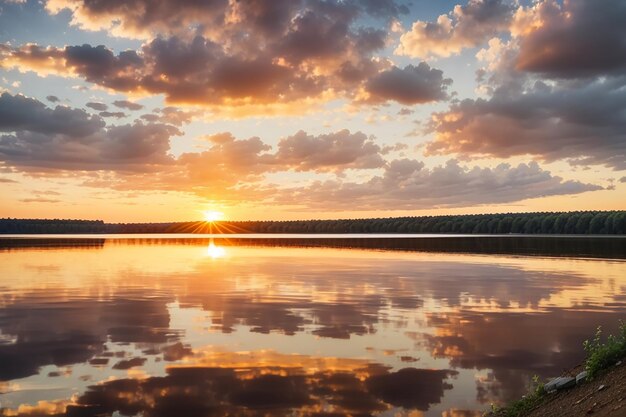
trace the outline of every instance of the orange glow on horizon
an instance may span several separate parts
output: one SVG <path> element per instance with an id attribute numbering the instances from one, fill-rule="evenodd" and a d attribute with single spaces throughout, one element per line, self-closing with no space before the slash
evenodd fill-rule
<path id="1" fill-rule="evenodd" d="M 224 213 L 219 211 L 204 211 L 203 214 L 205 221 L 210 222 L 216 222 L 224 219 Z"/>

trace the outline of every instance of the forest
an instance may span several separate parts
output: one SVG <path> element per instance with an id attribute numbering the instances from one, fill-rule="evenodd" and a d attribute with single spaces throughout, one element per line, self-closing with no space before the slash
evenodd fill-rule
<path id="1" fill-rule="evenodd" d="M 130 233 L 318 233 L 336 234 L 341 233 L 401 233 L 424 234 L 569 234 L 598 235 L 626 235 L 626 211 L 575 211 L 566 212 L 509 213 L 497 214 L 432 216 L 358 219 L 284 221 L 224 221 L 209 223 L 205 221 L 165 223 L 106 223 L 102 220 L 30 219 L 18 219 L 8 218 L 0 219 L 0 234 L 107 234 Z"/>

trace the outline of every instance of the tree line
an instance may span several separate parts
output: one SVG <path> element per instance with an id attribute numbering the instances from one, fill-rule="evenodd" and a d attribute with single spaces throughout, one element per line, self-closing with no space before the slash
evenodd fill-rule
<path id="1" fill-rule="evenodd" d="M 422 234 L 426 233 L 439 234 L 583 234 L 616 235 L 626 234 L 626 211 L 576 211 L 567 212 L 508 213 L 496 214 L 432 216 L 359 219 L 286 221 L 225 221 L 213 223 L 202 222 L 154 223 L 106 223 L 100 220 L 63 220 L 55 219 L 45 220 L 0 218 L 0 234 L 48 234 L 113 233 L 305 233 L 411 233 Z"/>

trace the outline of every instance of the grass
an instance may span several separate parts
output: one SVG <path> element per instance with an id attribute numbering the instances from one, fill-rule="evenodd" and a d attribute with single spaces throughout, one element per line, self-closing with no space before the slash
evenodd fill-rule
<path id="1" fill-rule="evenodd" d="M 585 369 L 588 373 L 587 379 L 591 379 L 596 376 L 603 370 L 608 368 L 626 356 L 626 323 L 620 320 L 619 330 L 617 335 L 609 335 L 603 343 L 602 331 L 601 326 L 597 328 L 594 338 L 583 343 L 583 347 L 587 354 L 585 362 Z M 500 417 L 519 417 L 525 415 L 539 405 L 546 393 L 543 383 L 540 382 L 538 376 L 534 376 L 532 385 L 528 394 L 504 407 L 499 408 L 493 405 L 491 410 L 494 415 Z"/>
<path id="2" fill-rule="evenodd" d="M 539 378 L 536 374 L 533 378 L 533 382 L 529 393 L 520 399 L 509 404 L 505 407 L 498 408 L 492 404 L 492 412 L 499 417 L 515 417 L 522 416 L 536 407 L 542 400 L 546 392 L 543 383 L 540 382 Z"/>
<path id="3" fill-rule="evenodd" d="M 612 335 L 608 336 L 605 343 L 602 342 L 602 328 L 598 327 L 594 338 L 590 340 L 586 340 L 583 345 L 588 357 L 585 362 L 585 369 L 588 373 L 588 378 L 591 379 L 599 374 L 603 370 L 611 366 L 626 356 L 626 323 L 620 321 L 619 331 L 616 336 Z"/>

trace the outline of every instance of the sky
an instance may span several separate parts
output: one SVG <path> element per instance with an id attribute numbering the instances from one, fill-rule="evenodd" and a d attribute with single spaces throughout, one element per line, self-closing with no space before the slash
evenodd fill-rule
<path id="1" fill-rule="evenodd" d="M 231 220 L 273 220 L 351 218 L 510 212 L 626 209 L 626 3 L 622 0 L 496 0 L 442 1 L 411 0 L 0 0 L 0 217 L 100 219 L 111 222 L 201 220 L 205 211 L 220 211 Z"/>

